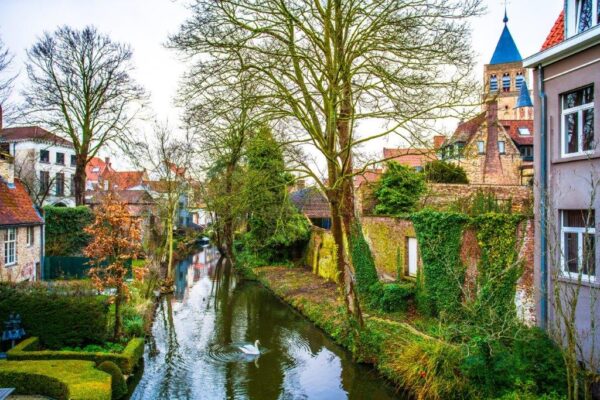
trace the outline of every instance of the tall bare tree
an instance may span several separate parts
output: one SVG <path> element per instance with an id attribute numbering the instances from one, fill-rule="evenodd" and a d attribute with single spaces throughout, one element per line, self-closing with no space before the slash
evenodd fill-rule
<path id="1" fill-rule="evenodd" d="M 2 124 L 2 119 L 9 108 L 8 105 L 8 98 L 13 87 L 14 80 L 16 79 L 16 75 L 9 74 L 9 69 L 13 60 L 13 56 L 5 46 L 2 40 L 0 38 L 0 127 Z"/>
<path id="2" fill-rule="evenodd" d="M 299 170 L 315 179 L 329 199 L 332 218 L 332 232 L 337 246 L 338 272 L 348 310 L 361 322 L 360 309 L 353 287 L 346 246 L 350 223 L 354 217 L 352 177 L 354 151 L 364 143 L 394 133 L 419 137 L 432 120 L 450 116 L 475 90 L 470 78 L 473 64 L 467 18 L 480 12 L 481 0 L 231 0 L 196 0 L 192 7 L 193 15 L 172 40 L 173 45 L 192 57 L 196 63 L 189 75 L 195 91 L 228 82 L 243 73 L 257 88 L 261 102 L 271 119 L 283 121 L 296 129 L 294 140 L 314 148 L 326 164 L 327 176 L 323 176 L 303 159 L 297 160 Z M 380 122 L 381 129 L 361 134 L 356 129 L 357 123 L 369 120 Z M 199 79 L 210 74 L 213 79 Z"/>
<path id="3" fill-rule="evenodd" d="M 144 90 L 129 75 L 133 68 L 131 48 L 127 45 L 112 41 L 108 36 L 100 33 L 93 27 L 76 30 L 64 25 L 52 33 L 46 32 L 27 52 L 27 74 L 30 82 L 23 92 L 24 99 L 21 117 L 31 123 L 40 124 L 72 141 L 76 153 L 75 196 L 77 206 L 85 202 L 85 168 L 90 159 L 95 156 L 101 147 L 107 143 L 124 141 L 130 132 L 132 122 L 143 106 L 145 98 Z"/>

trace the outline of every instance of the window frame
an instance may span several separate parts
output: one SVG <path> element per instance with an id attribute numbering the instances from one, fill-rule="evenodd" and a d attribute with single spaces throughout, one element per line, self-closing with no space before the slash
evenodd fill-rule
<path id="1" fill-rule="evenodd" d="M 50 163 L 50 152 L 51 151 L 42 149 L 40 152 L 39 162 L 41 163 L 48 164 Z M 44 153 L 47 157 L 45 158 L 43 157 Z"/>
<path id="2" fill-rule="evenodd" d="M 481 140 L 477 140 L 476 143 L 478 155 L 482 155 L 485 154 L 485 141 Z M 481 149 L 480 147 L 481 144 Z"/>
<path id="3" fill-rule="evenodd" d="M 57 172 L 55 176 L 55 195 L 61 197 L 65 195 L 65 188 L 64 173 L 60 172 Z"/>
<path id="4" fill-rule="evenodd" d="M 77 162 L 76 157 L 76 155 L 72 155 L 74 154 L 70 155 L 70 166 L 72 167 L 76 167 Z"/>
<path id="5" fill-rule="evenodd" d="M 61 152 L 56 152 L 55 155 L 55 164 L 58 165 L 65 165 L 65 153 Z M 59 161 L 59 156 L 63 157 L 62 158 L 62 162 Z"/>
<path id="6" fill-rule="evenodd" d="M 512 88 L 512 78 L 510 73 L 504 73 L 502 77 L 502 92 L 510 92 Z M 506 81 L 508 84 L 508 86 L 505 85 Z"/>
<path id="7" fill-rule="evenodd" d="M 589 28 L 581 30 L 580 29 L 581 5 L 584 0 L 575 0 L 575 8 L 574 12 L 575 18 L 575 34 L 583 33 L 591 29 L 600 23 L 599 18 L 598 10 L 599 4 L 599 0 L 591 0 L 592 5 L 591 14 L 591 24 Z"/>
<path id="8" fill-rule="evenodd" d="M 567 158 L 594 154 L 595 150 L 595 143 L 592 149 L 587 150 L 583 150 L 583 126 L 584 122 L 583 115 L 583 111 L 592 110 L 592 114 L 594 118 L 592 129 L 594 129 L 595 119 L 594 111 L 595 105 L 595 96 L 593 101 L 590 103 L 581 104 L 581 105 L 565 109 L 565 100 L 567 95 L 571 93 L 584 90 L 590 86 L 592 89 L 592 94 L 595 94 L 595 88 L 594 84 L 591 84 L 559 94 L 561 114 L 561 131 L 560 140 L 561 158 Z M 568 143 L 566 135 L 566 117 L 572 114 L 577 114 L 577 126 L 578 151 L 569 153 L 567 150 Z M 593 131 L 594 138 L 593 142 L 595 142 L 595 133 Z"/>
<path id="9" fill-rule="evenodd" d="M 7 267 L 12 266 L 17 264 L 17 228 L 8 228 L 4 230 L 3 247 L 4 266 Z M 12 246 L 12 261 L 10 261 L 10 249 Z M 11 237 L 11 232 L 13 233 L 12 238 Z"/>
<path id="10" fill-rule="evenodd" d="M 517 72 L 516 76 L 515 77 L 515 87 L 517 91 L 520 91 L 522 86 L 525 81 L 525 77 L 523 73 L 524 72 Z"/>
<path id="11" fill-rule="evenodd" d="M 27 232 L 27 247 L 31 247 L 34 245 L 35 239 L 34 235 L 35 235 L 33 226 L 28 226 L 27 228 L 26 226 Z"/>
<path id="12" fill-rule="evenodd" d="M 499 84 L 497 74 L 492 74 L 490 75 L 490 79 L 489 86 L 490 92 L 498 92 L 499 90 Z M 495 90 L 494 88 L 493 86 L 495 86 Z"/>
<path id="13" fill-rule="evenodd" d="M 581 274 L 581 281 L 584 282 L 594 283 L 597 281 L 596 258 L 597 260 L 596 230 L 595 226 L 591 227 L 567 227 L 564 225 L 565 215 L 565 211 L 574 211 L 572 210 L 561 210 L 560 217 L 560 260 L 561 276 L 571 280 L 579 280 L 579 275 Z M 593 251 L 594 263 L 594 270 L 593 275 L 583 273 L 574 273 L 569 270 L 566 261 L 567 261 L 565 256 L 567 253 L 566 249 L 565 236 L 566 233 L 573 233 L 577 234 L 577 247 L 578 269 L 582 270 L 583 257 L 584 235 L 593 235 L 594 239 L 594 247 Z"/>
<path id="14" fill-rule="evenodd" d="M 499 154 L 501 155 L 505 155 L 506 153 L 506 142 L 503 140 L 498 140 L 497 142 Z M 502 143 L 502 147 L 501 145 Z"/>

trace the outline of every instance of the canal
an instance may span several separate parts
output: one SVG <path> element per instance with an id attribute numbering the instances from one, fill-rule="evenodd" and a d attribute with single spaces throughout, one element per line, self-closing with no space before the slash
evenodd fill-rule
<path id="1" fill-rule="evenodd" d="M 237 280 L 230 267 L 220 260 L 218 252 L 210 247 L 178 263 L 176 270 L 176 290 L 174 295 L 163 299 L 159 305 L 153 327 L 153 336 L 149 338 L 144 359 L 144 373 L 131 399 L 261 399 L 398 399 L 392 388 L 370 367 L 354 363 L 349 353 L 337 345 L 321 331 L 258 283 Z M 238 347 L 259 340 L 260 356 L 244 354 Z"/>

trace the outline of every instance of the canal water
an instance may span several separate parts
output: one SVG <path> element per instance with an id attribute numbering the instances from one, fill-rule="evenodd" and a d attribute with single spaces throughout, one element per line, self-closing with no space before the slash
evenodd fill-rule
<path id="1" fill-rule="evenodd" d="M 228 265 L 220 260 L 218 252 L 209 247 L 178 264 L 176 270 L 176 291 L 172 297 L 163 299 L 158 307 L 151 337 L 144 358 L 144 373 L 131 399 L 263 399 L 398 399 L 392 388 L 370 367 L 353 363 L 350 354 L 338 346 L 321 331 L 259 284 L 245 281 L 238 281 Z M 247 355 L 240 351 L 239 346 L 259 340 L 260 356 Z"/>

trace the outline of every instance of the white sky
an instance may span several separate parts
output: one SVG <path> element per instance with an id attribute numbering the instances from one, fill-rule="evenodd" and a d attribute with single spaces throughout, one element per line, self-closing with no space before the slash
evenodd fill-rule
<path id="1" fill-rule="evenodd" d="M 25 52 L 44 31 L 51 31 L 60 25 L 68 25 L 77 28 L 92 24 L 116 41 L 130 43 L 134 51 L 135 79 L 151 93 L 151 104 L 159 120 L 168 120 L 174 126 L 178 125 L 180 113 L 173 103 L 180 77 L 185 67 L 173 51 L 163 48 L 169 34 L 175 33 L 188 14 L 184 0 L 0 0 L 0 37 L 15 57 L 14 70 L 21 72 L 13 95 L 15 99 L 25 78 L 24 70 Z M 538 51 L 562 8 L 563 0 L 511 0 L 508 5 L 509 27 L 520 51 L 524 58 Z M 477 71 L 482 71 L 482 65 L 489 62 L 503 28 L 504 0 L 484 0 L 488 10 L 485 15 L 472 21 L 473 33 L 473 47 L 478 54 L 479 67 Z"/>

